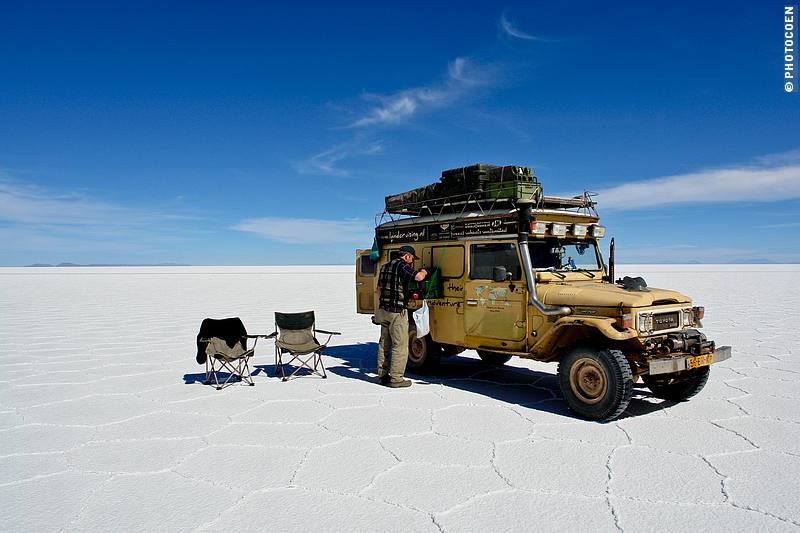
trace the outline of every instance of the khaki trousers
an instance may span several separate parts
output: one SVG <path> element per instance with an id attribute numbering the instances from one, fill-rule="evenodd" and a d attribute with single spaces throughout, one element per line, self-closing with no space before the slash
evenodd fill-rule
<path id="1" fill-rule="evenodd" d="M 391 312 L 379 308 L 376 313 L 376 322 L 381 325 L 381 335 L 377 355 L 377 368 L 378 376 L 382 377 L 388 375 L 393 383 L 403 381 L 408 355 L 409 334 L 408 329 L 408 313 L 405 309 L 399 313 Z"/>

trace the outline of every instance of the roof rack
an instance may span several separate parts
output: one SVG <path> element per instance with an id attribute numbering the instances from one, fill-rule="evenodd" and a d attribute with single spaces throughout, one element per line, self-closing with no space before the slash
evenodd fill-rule
<path id="1" fill-rule="evenodd" d="M 592 198 L 597 194 L 586 191 L 582 194 L 577 196 L 569 197 L 543 196 L 540 208 L 545 209 L 575 209 L 586 210 L 596 214 L 596 203 Z"/>
<path id="2" fill-rule="evenodd" d="M 481 190 L 470 193 L 432 199 L 416 202 L 408 202 L 396 209 L 386 210 L 376 216 L 376 227 L 384 222 L 391 221 L 407 217 L 435 217 L 443 215 L 461 215 L 474 214 L 483 215 L 499 209 L 513 210 L 531 207 L 535 210 L 560 210 L 590 214 L 597 216 L 596 203 L 593 199 L 594 193 L 586 191 L 580 195 L 572 197 L 563 197 L 538 195 L 534 200 L 523 200 L 503 197 L 493 198 L 486 198 Z"/>

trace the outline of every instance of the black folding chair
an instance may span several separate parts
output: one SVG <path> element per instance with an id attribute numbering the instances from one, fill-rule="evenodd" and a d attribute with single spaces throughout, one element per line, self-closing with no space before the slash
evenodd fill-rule
<path id="1" fill-rule="evenodd" d="M 212 378 L 217 390 L 220 390 L 234 380 L 243 382 L 250 386 L 254 386 L 248 359 L 253 356 L 258 338 L 267 338 L 267 335 L 248 335 L 240 317 L 223 319 L 204 319 L 197 337 L 197 344 L 198 352 L 196 358 L 198 364 L 205 364 L 206 372 L 204 384 L 212 384 Z M 227 378 L 220 384 L 218 373 L 224 370 L 228 372 Z M 247 344 L 247 339 L 255 339 L 252 348 L 248 349 Z"/>
<path id="2" fill-rule="evenodd" d="M 338 335 L 342 333 L 315 329 L 315 315 L 313 310 L 299 313 L 275 313 L 275 321 L 276 331 L 267 337 L 275 339 L 276 371 L 279 371 L 283 381 L 294 378 L 301 369 L 305 369 L 323 378 L 328 378 L 321 358 L 333 335 Z M 325 343 L 320 343 L 315 336 L 315 332 L 329 336 Z M 291 374 L 287 375 L 285 366 L 290 366 L 296 361 L 298 365 Z M 284 361 L 284 356 L 288 354 L 289 361 Z"/>

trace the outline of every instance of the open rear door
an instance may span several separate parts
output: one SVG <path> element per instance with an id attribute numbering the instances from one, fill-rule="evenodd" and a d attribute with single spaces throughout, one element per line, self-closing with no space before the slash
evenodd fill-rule
<path id="1" fill-rule="evenodd" d="M 370 259 L 371 250 L 356 250 L 356 296 L 357 312 L 363 314 L 374 314 L 375 310 L 375 296 L 376 270 L 377 264 Z"/>

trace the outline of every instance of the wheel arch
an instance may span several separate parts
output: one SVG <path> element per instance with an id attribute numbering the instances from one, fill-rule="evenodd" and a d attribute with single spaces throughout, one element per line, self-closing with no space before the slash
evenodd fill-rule
<path id="1" fill-rule="evenodd" d="M 624 351 L 623 345 L 629 340 L 637 337 L 635 330 L 630 329 L 621 331 L 616 328 L 614 319 L 602 317 L 591 317 L 572 316 L 560 318 L 556 323 L 534 346 L 533 353 L 536 359 L 544 361 L 552 361 L 559 360 L 571 350 L 582 345 L 586 345 L 594 348 L 617 349 Z"/>

